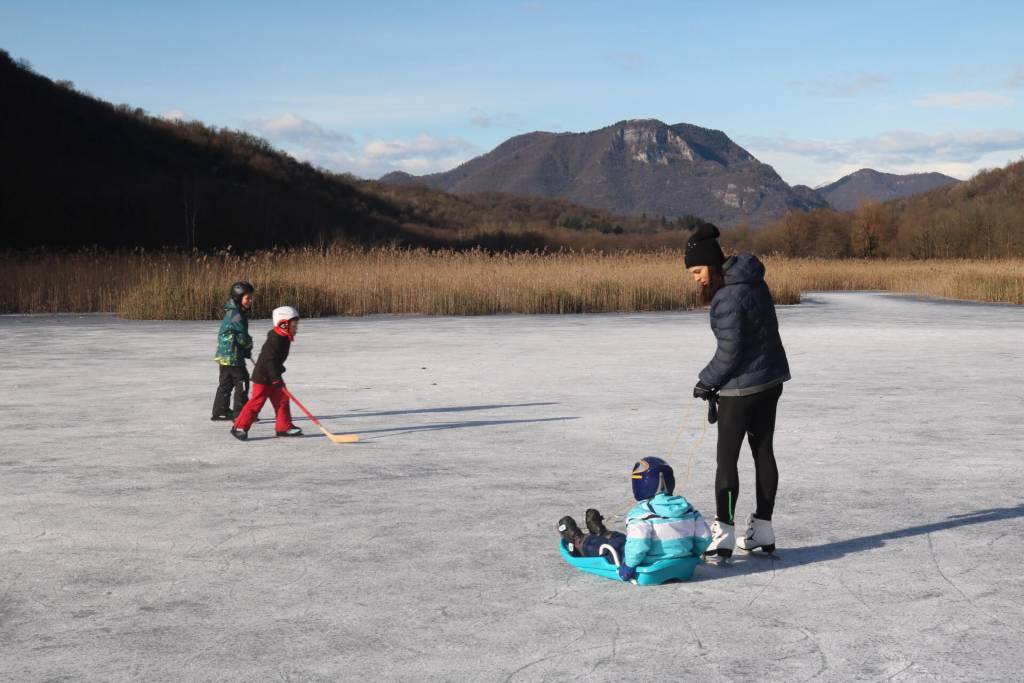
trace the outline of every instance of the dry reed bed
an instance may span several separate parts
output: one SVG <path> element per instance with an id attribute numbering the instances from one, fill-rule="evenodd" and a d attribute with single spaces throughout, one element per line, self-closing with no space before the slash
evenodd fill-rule
<path id="1" fill-rule="evenodd" d="M 878 290 L 932 297 L 999 303 L 1024 304 L 1024 259 L 961 260 L 853 260 L 801 259 L 766 259 L 767 267 L 798 286 L 800 291 L 839 291 Z"/>
<path id="2" fill-rule="evenodd" d="M 0 311 L 30 313 L 105 311 L 136 319 L 205 319 L 219 316 L 229 283 L 244 277 L 257 285 L 257 316 L 265 316 L 271 307 L 289 302 L 307 316 L 406 313 L 441 315 L 473 315 L 497 313 L 565 313 L 674 310 L 696 307 L 696 290 L 678 252 L 514 254 L 489 255 L 482 252 L 435 252 L 386 249 L 367 250 L 298 250 L 258 252 L 247 256 L 140 252 L 0 255 Z M 766 257 L 769 283 L 778 303 L 797 303 L 802 290 L 885 290 L 929 296 L 1024 304 L 1024 260 L 978 261 L 839 261 Z"/>

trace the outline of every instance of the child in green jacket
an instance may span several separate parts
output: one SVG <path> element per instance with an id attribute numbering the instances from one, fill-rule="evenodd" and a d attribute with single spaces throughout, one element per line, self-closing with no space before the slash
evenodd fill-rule
<path id="1" fill-rule="evenodd" d="M 214 402 L 211 420 L 233 420 L 248 400 L 249 381 L 250 377 L 245 363 L 246 359 L 251 357 L 253 341 L 248 332 L 248 316 L 252 306 L 254 288 L 252 284 L 246 281 L 240 281 L 233 284 L 230 291 L 230 300 L 224 305 L 225 313 L 219 329 L 217 350 L 215 358 L 220 367 L 219 382 Z M 234 391 L 234 410 L 229 408 L 232 391 Z"/>

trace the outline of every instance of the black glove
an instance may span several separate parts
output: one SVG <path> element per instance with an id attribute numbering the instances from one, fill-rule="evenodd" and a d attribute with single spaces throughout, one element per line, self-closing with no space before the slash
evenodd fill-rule
<path id="1" fill-rule="evenodd" d="M 707 401 L 717 396 L 717 390 L 704 384 L 702 381 L 698 381 L 693 390 L 693 394 L 694 398 L 698 398 Z"/>

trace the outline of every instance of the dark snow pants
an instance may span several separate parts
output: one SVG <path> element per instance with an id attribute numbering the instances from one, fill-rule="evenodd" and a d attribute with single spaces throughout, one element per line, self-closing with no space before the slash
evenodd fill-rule
<path id="1" fill-rule="evenodd" d="M 756 509 L 753 516 L 765 520 L 771 520 L 773 511 L 778 481 L 778 473 L 773 448 L 777 404 L 782 393 L 782 384 L 759 393 L 740 397 L 724 396 L 719 398 L 716 487 L 716 517 L 723 523 L 734 524 L 735 505 L 739 491 L 739 483 L 737 465 L 744 437 L 748 440 L 754 458 L 756 485 Z"/>
<path id="2" fill-rule="evenodd" d="M 618 560 L 622 561 L 624 557 L 624 548 L 626 540 L 625 534 L 618 532 L 609 532 L 606 536 L 594 534 L 587 534 L 584 538 L 583 542 L 581 546 L 582 555 L 586 557 L 597 557 L 601 556 L 600 549 L 605 544 L 612 546 L 618 555 Z M 605 557 L 610 563 L 614 561 L 606 552 Z"/>
<path id="3" fill-rule="evenodd" d="M 219 383 L 215 397 L 212 413 L 212 417 L 229 416 L 237 416 L 248 400 L 250 375 L 246 366 L 230 366 L 220 365 Z M 233 390 L 234 392 L 234 407 L 233 411 L 229 409 L 229 404 Z"/>

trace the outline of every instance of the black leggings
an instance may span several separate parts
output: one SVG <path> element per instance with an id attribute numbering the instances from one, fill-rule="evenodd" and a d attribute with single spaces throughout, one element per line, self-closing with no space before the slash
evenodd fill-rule
<path id="1" fill-rule="evenodd" d="M 739 491 L 739 482 L 737 465 L 744 436 L 748 439 L 755 463 L 757 508 L 753 516 L 765 520 L 771 520 L 778 483 L 778 472 L 774 455 L 773 444 L 777 405 L 782 392 L 782 384 L 768 390 L 747 396 L 733 397 L 729 396 L 719 397 L 719 408 L 716 483 L 716 517 L 724 523 L 734 524 L 735 505 Z"/>

